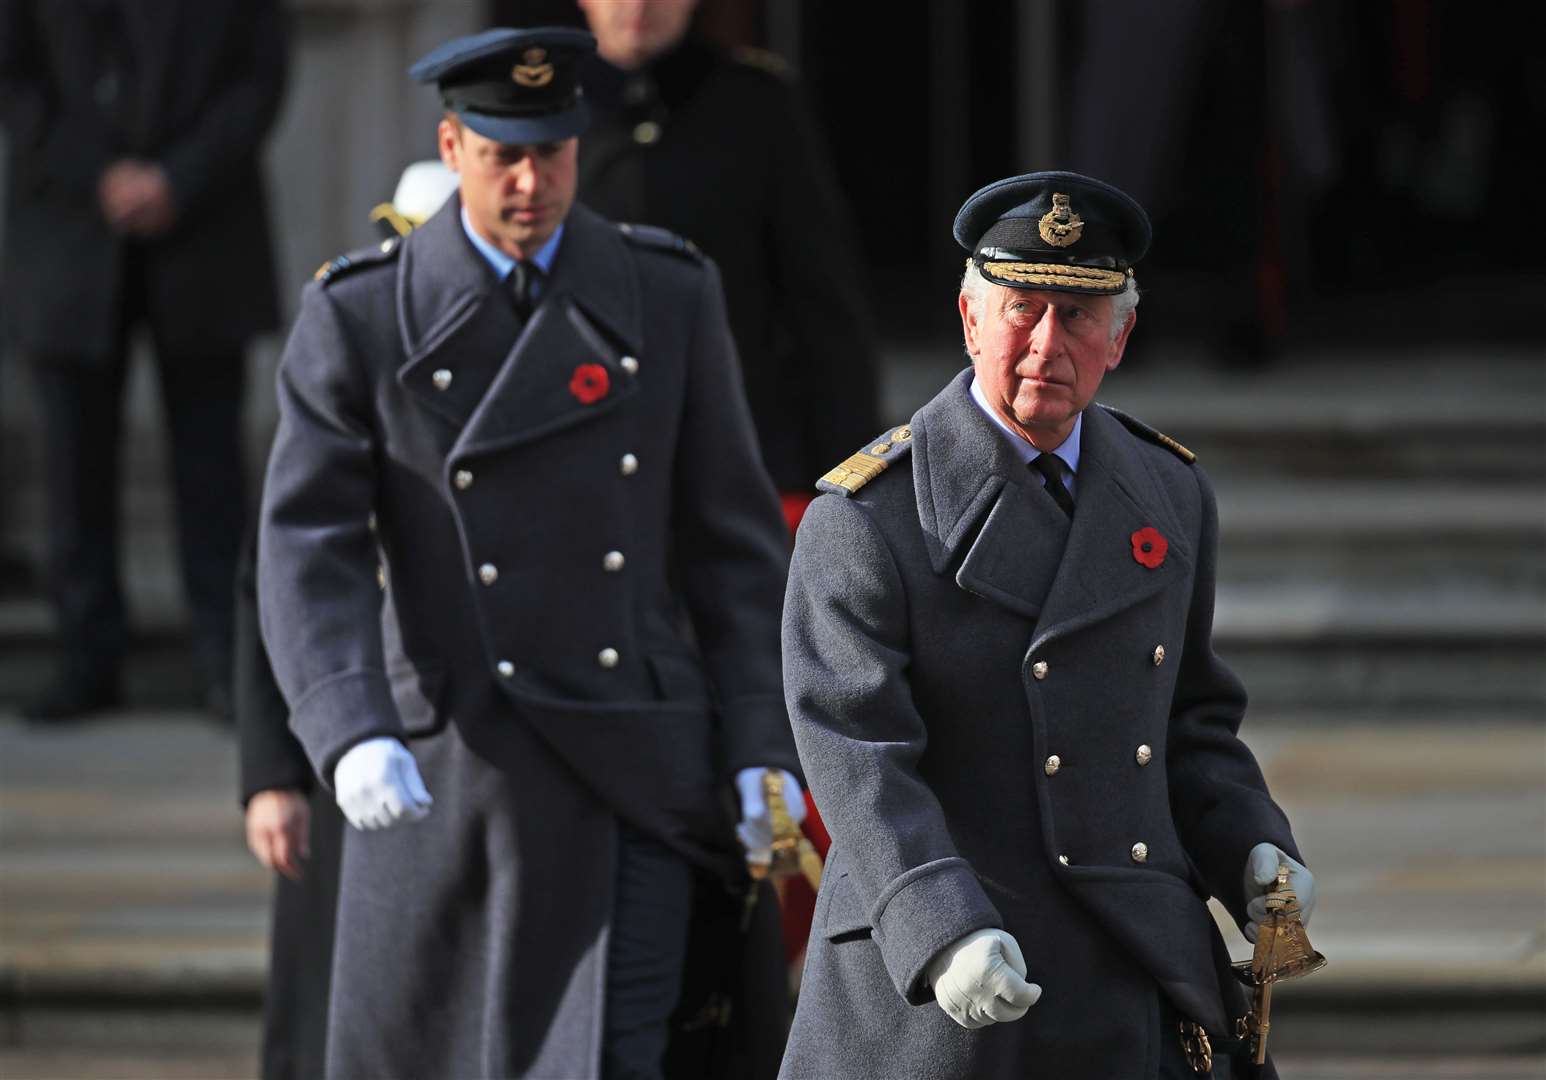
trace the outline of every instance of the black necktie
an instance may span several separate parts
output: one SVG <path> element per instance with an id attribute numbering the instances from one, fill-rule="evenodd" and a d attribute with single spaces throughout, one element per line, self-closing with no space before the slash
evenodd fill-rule
<path id="1" fill-rule="evenodd" d="M 1060 457 L 1050 453 L 1043 453 L 1029 462 L 1029 467 L 1040 474 L 1045 480 L 1045 490 L 1065 513 L 1071 518 L 1074 512 L 1074 502 L 1062 479 L 1063 472 L 1067 467 Z"/>
<path id="2" fill-rule="evenodd" d="M 523 320 L 529 317 L 534 306 L 535 289 L 541 275 L 541 269 L 534 264 L 523 261 L 517 261 L 512 268 L 506 280 L 512 301 L 517 312 Z"/>

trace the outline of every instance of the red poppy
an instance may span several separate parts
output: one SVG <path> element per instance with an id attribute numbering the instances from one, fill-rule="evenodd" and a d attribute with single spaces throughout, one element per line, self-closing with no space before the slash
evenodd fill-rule
<path id="1" fill-rule="evenodd" d="M 593 404 L 606 396 L 609 390 L 609 375 L 607 369 L 599 363 L 588 363 L 577 366 L 569 384 L 569 391 L 577 400 L 586 405 Z"/>
<path id="2" fill-rule="evenodd" d="M 1149 569 L 1158 568 L 1163 562 L 1168 550 L 1168 542 L 1159 531 L 1151 526 L 1147 526 L 1131 534 L 1132 553 L 1135 560 Z"/>

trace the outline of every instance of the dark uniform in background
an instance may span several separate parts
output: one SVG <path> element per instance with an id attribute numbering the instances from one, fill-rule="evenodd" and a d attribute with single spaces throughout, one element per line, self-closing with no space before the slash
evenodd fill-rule
<path id="1" fill-rule="evenodd" d="M 797 536 L 784 619 L 785 686 L 801 757 L 833 838 L 783 1075 L 814 1080 L 842 1076 L 1109 1079 L 1195 1076 L 1177 1036 L 1181 1019 L 1202 1024 L 1214 1041 L 1214 1077 L 1258 1074 L 1227 1071 L 1244 1000 L 1205 900 L 1214 895 L 1245 924 L 1247 855 L 1263 841 L 1298 859 L 1289 825 L 1237 731 L 1247 702 L 1242 686 L 1213 650 L 1212 623 L 1218 527 L 1212 486 L 1186 450 L 1135 422 L 1093 406 L 1084 409 L 1075 496 L 1067 511 L 1031 470 L 1019 444 L 973 401 L 969 369 L 901 426 L 883 433 L 826 476 Z M 1127 264 L 1148 246 L 1111 190 L 1069 174 L 1035 174 L 974 195 L 958 219 L 957 236 L 1001 275 L 990 280 L 1010 288 L 1118 293 Z M 967 934 L 996 927 L 1016 938 L 1040 998 L 1022 1018 L 969 1031 L 936 1006 L 930 963 Z M 1054 217 L 1054 191 L 1083 216 L 1084 245 L 1030 252 L 985 231 L 992 226 Z"/>
<path id="2" fill-rule="evenodd" d="M 780 492 L 804 494 L 819 474 L 877 426 L 877 361 L 851 224 L 822 142 L 794 83 L 775 56 L 749 51 L 730 55 L 691 35 L 638 70 L 623 71 L 594 56 L 581 72 L 594 120 L 581 144 L 579 198 L 613 220 L 643 222 L 664 227 L 694 242 L 720 266 L 732 334 L 737 345 L 764 462 Z"/>
<path id="3" fill-rule="evenodd" d="M 276 873 L 270 930 L 270 955 L 264 994 L 264 1026 L 260 1051 L 260 1070 L 265 1080 L 294 1080 L 323 1076 L 329 983 L 343 821 L 330 791 L 319 784 L 304 751 L 288 729 L 288 708 L 275 682 L 260 635 L 257 606 L 255 551 L 250 543 L 244 549 L 238 576 L 233 703 L 240 748 L 240 796 L 244 805 L 260 792 L 289 790 L 304 794 L 309 804 L 309 856 L 298 881 Z"/>
<path id="4" fill-rule="evenodd" d="M 154 338 L 171 447 L 184 585 L 192 608 L 198 661 L 217 707 L 229 695 L 233 579 L 245 512 L 239 442 L 244 345 L 278 323 L 273 266 L 258 155 L 279 105 L 286 60 L 281 14 L 273 0 L 99 0 L 64 4 L 32 0 L 7 0 L 0 8 L 0 112 L 11 143 L 3 274 L 5 340 L 34 359 L 44 421 L 51 585 L 66 656 L 58 682 L 28 712 L 39 717 L 69 715 L 116 702 L 128 628 L 118 577 L 118 452 L 128 335 L 143 323 Z M 139 159 L 159 165 L 169 182 L 176 215 L 168 230 L 131 239 L 111 228 L 99 204 L 98 184 L 106 169 L 120 159 Z"/>
<path id="5" fill-rule="evenodd" d="M 422 822 L 345 835 L 328 1036 L 330 1074 L 595 1076 L 612 1045 L 611 1016 L 637 1008 L 612 976 L 618 959 L 685 929 L 685 909 L 616 917 L 619 850 L 685 864 L 737 895 L 748 880 L 720 786 L 742 766 L 796 767 L 779 685 L 777 625 L 787 546 L 773 491 L 760 467 L 714 267 L 668 233 L 619 227 L 575 204 L 530 317 L 466 236 L 457 198 L 404 240 L 339 260 L 310 288 L 280 368 L 280 422 L 265 488 L 258 585 L 264 637 L 297 734 L 322 778 L 350 748 L 376 736 L 406 737 L 435 804 Z M 559 92 L 572 37 L 490 32 L 436 54 L 448 66 L 463 54 L 498 71 L 459 94 L 508 92 L 511 66 Z M 377 585 L 377 546 L 385 556 L 385 591 Z"/>

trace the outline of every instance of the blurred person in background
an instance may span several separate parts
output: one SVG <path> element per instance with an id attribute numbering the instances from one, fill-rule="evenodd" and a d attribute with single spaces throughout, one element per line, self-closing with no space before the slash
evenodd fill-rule
<path id="1" fill-rule="evenodd" d="M 791 528 L 810 499 L 812 479 L 877 426 L 878 363 L 852 226 L 823 143 L 792 75 L 776 56 L 752 49 L 728 53 L 690 31 L 698 0 L 578 0 L 598 44 L 581 74 L 594 119 L 580 149 L 579 192 L 586 204 L 613 219 L 666 227 L 696 244 L 720 266 L 732 332 L 738 351 L 764 463 L 783 497 Z"/>
<path id="2" fill-rule="evenodd" d="M 234 712 L 239 741 L 240 789 L 249 849 L 275 875 L 259 1071 L 264 1080 L 292 1080 L 323 1075 L 328 1000 L 343 818 L 330 791 L 318 783 L 302 746 L 288 728 L 289 710 L 276 683 L 259 632 L 256 585 L 256 532 L 245 543 L 238 572 Z M 429 218 L 457 188 L 457 175 L 438 160 L 414 162 L 402 174 L 391 201 L 377 205 L 370 214 L 386 241 L 405 235 Z"/>
<path id="3" fill-rule="evenodd" d="M 276 0 L 84 0 L 78 3 L 8 0 L 0 8 L 0 116 L 10 140 L 3 279 L 5 340 L 32 358 L 43 418 L 49 541 L 48 578 L 64 652 L 55 679 L 22 713 L 38 721 L 70 718 L 119 704 L 128 626 L 119 575 L 119 450 L 125 378 L 132 333 L 146 326 L 155 344 L 162 402 L 170 435 L 183 583 L 192 613 L 195 655 L 213 711 L 229 715 L 233 616 L 232 587 L 246 507 L 239 440 L 245 345 L 279 323 L 259 153 L 279 106 L 286 65 L 286 41 Z"/>

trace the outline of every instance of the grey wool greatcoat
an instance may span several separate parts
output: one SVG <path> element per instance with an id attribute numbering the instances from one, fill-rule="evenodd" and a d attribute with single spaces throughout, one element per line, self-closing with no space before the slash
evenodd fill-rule
<path id="1" fill-rule="evenodd" d="M 969 369 L 883 442 L 890 467 L 855 492 L 820 495 L 803 518 L 788 584 L 783 632 L 786 693 L 802 763 L 834 841 L 818 904 L 783 1077 L 1150 1079 L 1175 1027 L 1160 1024 L 1160 993 L 1221 1043 L 1245 1003 L 1220 966 L 1228 957 L 1204 902 L 1212 894 L 1243 920 L 1242 876 L 1251 846 L 1269 840 L 1298 857 L 1286 818 L 1270 798 L 1255 760 L 1236 735 L 1247 700 L 1240 684 L 1214 653 L 1211 640 L 1217 523 L 1207 476 L 1097 406 L 1085 411 L 1075 516 L 1071 523 L 969 396 Z M 1017 938 L 1042 997 L 1023 1019 L 970 1032 L 936 1006 L 924 969 L 939 950 L 973 930 L 999 926 Z M 1131 535 L 1151 526 L 1169 542 L 1163 561 L 1152 569 L 1136 560 Z"/>
<path id="2" fill-rule="evenodd" d="M 743 765 L 797 766 L 780 689 L 777 622 L 788 545 L 773 491 L 759 464 L 715 268 L 666 232 L 613 225 L 576 204 L 537 308 L 523 327 L 506 292 L 464 235 L 457 198 L 403 240 L 338 260 L 308 289 L 277 378 L 280 416 L 263 502 L 258 575 L 263 636 L 300 742 L 324 782 L 348 747 L 374 735 L 406 736 L 435 803 L 426 820 L 376 832 L 347 831 L 342 861 L 328 1049 L 330 1076 L 596 1076 L 617 821 L 623 818 L 728 879 L 744 873 L 720 786 Z"/>

